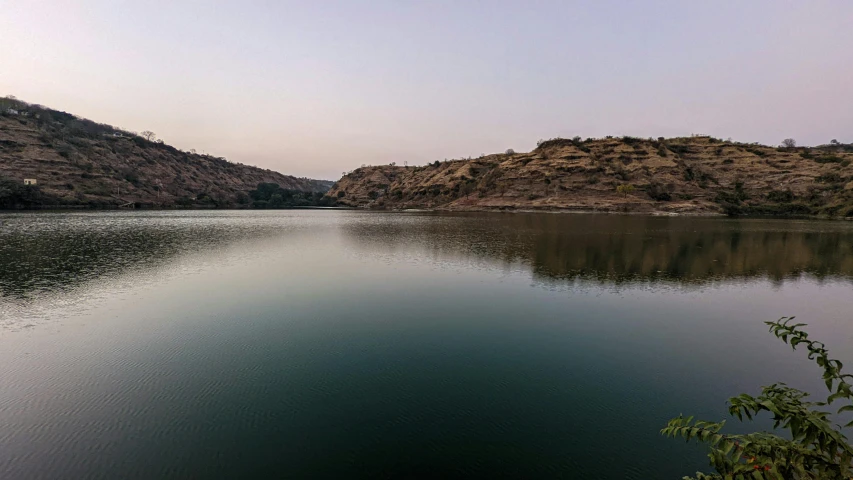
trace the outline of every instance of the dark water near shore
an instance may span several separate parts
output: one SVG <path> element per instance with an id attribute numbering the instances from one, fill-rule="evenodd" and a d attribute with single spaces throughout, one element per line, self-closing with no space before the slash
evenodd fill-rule
<path id="1" fill-rule="evenodd" d="M 621 479 L 677 478 L 708 466 L 701 449 L 658 436 L 667 419 L 683 412 L 712 420 L 726 418 L 727 397 L 777 381 L 821 392 L 817 368 L 768 335 L 762 321 L 795 314 L 842 360 L 853 360 L 853 225 L 839 222 L 539 214 L 399 214 L 338 211 L 0 213 L 0 478 L 542 478 Z M 732 432 L 745 428 L 730 420 Z"/>

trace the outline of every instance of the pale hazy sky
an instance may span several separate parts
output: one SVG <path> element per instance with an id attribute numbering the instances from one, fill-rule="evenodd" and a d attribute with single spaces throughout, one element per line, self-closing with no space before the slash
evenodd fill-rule
<path id="1" fill-rule="evenodd" d="M 615 135 L 666 136 L 700 133 L 772 144 L 792 136 L 801 144 L 823 144 L 834 138 L 853 143 L 853 0 L 491 1 L 192 1 L 0 0 L 0 96 L 7 94 L 131 130 L 152 130 L 168 143 L 295 175 L 334 179 L 363 163 L 416 163 L 513 149 L 527 151 L 542 137 Z"/>

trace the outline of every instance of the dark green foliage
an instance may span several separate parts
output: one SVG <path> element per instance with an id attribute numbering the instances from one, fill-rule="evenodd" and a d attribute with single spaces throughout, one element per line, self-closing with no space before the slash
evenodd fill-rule
<path id="1" fill-rule="evenodd" d="M 815 162 L 823 164 L 828 163 L 842 163 L 842 158 L 832 154 L 822 155 L 814 158 Z"/>
<path id="2" fill-rule="evenodd" d="M 791 202 L 794 198 L 793 192 L 789 189 L 785 190 L 774 190 L 769 192 L 766 197 L 768 201 L 777 202 Z"/>
<path id="3" fill-rule="evenodd" d="M 613 173 L 616 178 L 623 181 L 627 181 L 631 180 L 631 174 L 625 170 L 622 166 L 617 164 L 614 168 L 614 172 Z"/>
<path id="4" fill-rule="evenodd" d="M 736 182 L 733 191 L 720 191 L 714 199 L 714 201 L 720 205 L 726 215 L 731 216 L 739 216 L 749 213 L 749 207 L 742 204 L 742 202 L 748 199 L 748 196 L 743 189 L 743 182 Z"/>
<path id="5" fill-rule="evenodd" d="M 743 145 L 743 149 L 747 151 L 748 152 L 760 157 L 764 157 L 768 155 L 767 154 L 761 147 L 756 144 L 752 145 Z"/>
<path id="6" fill-rule="evenodd" d="M 827 173 L 819 176 L 815 178 L 815 181 L 819 183 L 837 183 L 842 181 L 842 177 L 836 172 L 830 172 L 832 173 Z"/>
<path id="7" fill-rule="evenodd" d="M 129 170 L 124 173 L 123 178 L 135 186 L 139 186 L 140 184 L 140 180 L 137 172 L 135 171 Z"/>
<path id="8" fill-rule="evenodd" d="M 693 421 L 693 417 L 680 416 L 670 421 L 660 433 L 669 437 L 681 437 L 687 440 L 695 439 L 710 446 L 710 463 L 717 473 L 709 476 L 698 473 L 696 479 L 831 480 L 847 480 L 853 477 L 853 448 L 839 426 L 833 425 L 828 412 L 819 409 L 840 401 L 841 407 L 832 409 L 843 415 L 853 411 L 853 375 L 842 373 L 842 363 L 830 357 L 824 343 L 810 340 L 807 333 L 800 329 L 806 324 L 791 324 L 794 317 L 766 323 L 773 334 L 794 349 L 803 346 L 808 350 L 808 358 L 814 361 L 822 371 L 822 378 L 830 394 L 824 402 L 807 401 L 809 394 L 780 383 L 764 387 L 758 396 L 743 394 L 729 399 L 729 413 L 743 422 L 744 416 L 749 420 L 761 413 L 771 414 L 776 428 L 784 429 L 789 433 L 784 437 L 769 433 L 731 434 L 720 433 L 726 422 Z M 852 421 L 844 427 L 853 427 Z"/>
<path id="9" fill-rule="evenodd" d="M 673 185 L 663 185 L 657 182 L 651 182 L 646 188 L 646 192 L 652 200 L 661 201 L 672 201 L 672 195 Z"/>
<path id="10" fill-rule="evenodd" d="M 280 208 L 284 206 L 284 201 L 283 197 L 280 193 L 276 193 L 271 195 L 267 203 L 267 208 Z"/>
<path id="11" fill-rule="evenodd" d="M 37 208 L 45 204 L 53 204 L 58 202 L 55 199 L 44 194 L 37 185 L 24 185 L 22 181 L 17 181 L 10 179 L 0 177 L 0 209 Z"/>
<path id="12" fill-rule="evenodd" d="M 320 192 L 306 192 L 298 190 L 283 189 L 277 183 L 260 183 L 256 189 L 249 192 L 249 196 L 252 201 L 252 206 L 256 208 L 282 208 L 312 206 L 334 206 L 334 200 Z"/>
<path id="13" fill-rule="evenodd" d="M 667 147 L 670 151 L 674 152 L 677 155 L 682 155 L 691 153 L 691 147 L 687 145 L 681 144 L 668 144 Z"/>
<path id="14" fill-rule="evenodd" d="M 57 153 L 64 158 L 68 159 L 74 151 L 74 149 L 68 145 L 61 145 L 56 148 Z"/>

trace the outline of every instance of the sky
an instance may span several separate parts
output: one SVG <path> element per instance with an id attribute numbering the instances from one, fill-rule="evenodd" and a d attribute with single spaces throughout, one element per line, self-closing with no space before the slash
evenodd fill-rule
<path id="1" fill-rule="evenodd" d="M 853 0 L 564 1 L 386 0 L 240 1 L 0 0 L 0 96 L 9 95 L 133 131 L 151 130 L 169 144 L 299 176 L 332 179 L 363 164 L 415 164 L 499 152 L 532 150 L 538 140 L 556 137 L 623 135 L 647 137 L 701 134 L 774 145 L 791 136 L 801 145 L 823 144 L 832 139 L 853 143 Z"/>

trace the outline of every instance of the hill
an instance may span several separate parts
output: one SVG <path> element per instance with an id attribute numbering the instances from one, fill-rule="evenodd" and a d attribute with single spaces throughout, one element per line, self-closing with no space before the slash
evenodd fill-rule
<path id="1" fill-rule="evenodd" d="M 328 193 L 338 204 L 365 208 L 475 210 L 571 210 L 582 211 L 714 214 L 853 216 L 853 144 L 834 143 L 818 147 L 773 147 L 724 141 L 706 136 L 666 139 L 643 139 L 631 137 L 595 139 L 554 139 L 542 142 L 532 152 L 485 155 L 479 158 L 435 162 L 426 166 L 404 167 L 394 165 L 362 167 L 344 176 Z"/>
<path id="2" fill-rule="evenodd" d="M 261 184 L 275 184 L 289 192 L 306 192 L 306 197 L 327 191 L 333 182 L 292 177 L 272 171 L 228 161 L 224 158 L 182 151 L 155 139 L 153 135 L 131 133 L 108 125 L 100 124 L 63 112 L 9 98 L 0 100 L 0 208 L 27 206 L 114 206 L 131 204 L 137 206 L 199 206 L 222 207 L 250 206 L 254 200 L 249 194 Z M 36 179 L 36 187 L 24 187 L 24 179 Z"/>

